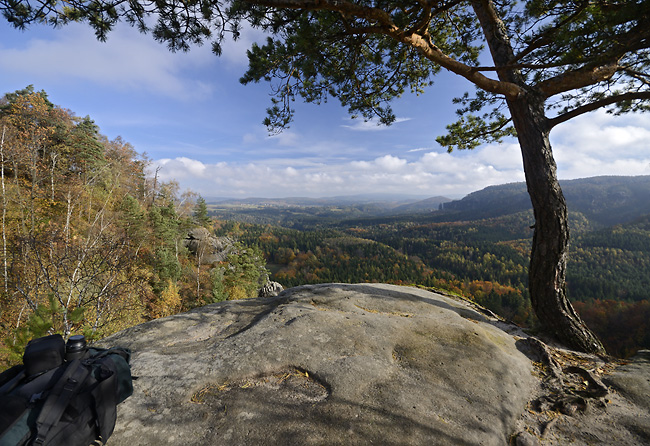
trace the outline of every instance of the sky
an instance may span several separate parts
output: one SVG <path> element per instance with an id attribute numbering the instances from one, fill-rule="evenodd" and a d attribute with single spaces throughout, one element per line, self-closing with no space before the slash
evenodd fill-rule
<path id="1" fill-rule="evenodd" d="M 170 53 L 165 46 L 121 23 L 102 44 L 87 25 L 73 24 L 57 29 L 34 25 L 26 31 L 17 31 L 0 17 L 0 95 L 34 85 L 36 90 L 45 90 L 52 102 L 81 116 L 90 116 L 109 139 L 121 137 L 150 159 L 152 172 L 157 168 L 160 180 L 177 180 L 182 190 L 192 190 L 207 198 L 288 197 L 324 197 L 365 194 L 395 194 L 424 197 L 443 196 L 455 199 L 488 186 L 524 180 L 521 156 L 515 139 L 504 140 L 502 144 L 487 144 L 473 150 L 448 153 L 434 141 L 456 118 L 453 98 L 473 89 L 472 85 L 452 74 L 442 73 L 422 95 L 406 94 L 392 104 L 398 120 L 389 127 L 349 117 L 347 110 L 334 99 L 322 105 L 295 103 L 296 117 L 289 129 L 271 137 L 262 123 L 270 100 L 271 85 L 265 83 L 242 85 L 238 81 L 247 68 L 246 48 L 265 37 L 254 30 L 245 29 L 240 40 L 226 43 L 222 57 L 215 56 L 206 45 L 184 53 Z M 650 114 L 614 117 L 599 110 L 560 125 L 550 133 L 560 180 L 606 175 L 650 175 Z"/>

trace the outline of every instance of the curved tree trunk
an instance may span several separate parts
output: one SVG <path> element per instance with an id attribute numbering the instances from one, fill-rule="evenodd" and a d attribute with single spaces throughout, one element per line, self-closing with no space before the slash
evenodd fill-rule
<path id="1" fill-rule="evenodd" d="M 517 134 L 522 154 L 528 192 L 531 199 L 535 218 L 535 227 L 529 272 L 529 289 L 533 309 L 544 328 L 551 332 L 564 345 L 584 352 L 601 353 L 605 351 L 600 341 L 587 327 L 574 310 L 566 295 L 566 267 L 569 244 L 568 214 L 565 200 L 556 175 L 556 167 L 549 139 L 550 128 L 545 113 L 544 98 L 537 96 L 533 90 L 527 86 L 526 81 L 519 70 L 507 67 L 514 58 L 514 52 L 507 34 L 492 0 L 472 0 L 472 5 L 481 25 L 496 67 L 505 67 L 496 70 L 500 81 L 515 83 L 523 90 L 516 98 L 508 98 L 507 103 Z"/>
<path id="2" fill-rule="evenodd" d="M 569 244 L 568 216 L 566 203 L 556 175 L 556 167 L 549 139 L 549 132 L 544 113 L 543 102 L 537 103 L 528 94 L 526 98 L 508 102 L 521 149 L 528 192 L 532 202 L 535 219 L 534 233 L 529 272 L 529 289 L 533 308 L 542 325 L 554 334 L 560 342 L 574 349 L 591 353 L 605 353 L 601 343 L 580 318 L 571 305 L 566 295 L 565 275 Z"/>

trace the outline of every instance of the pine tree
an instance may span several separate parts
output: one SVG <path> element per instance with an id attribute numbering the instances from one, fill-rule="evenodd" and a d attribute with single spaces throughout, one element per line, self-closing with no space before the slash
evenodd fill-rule
<path id="1" fill-rule="evenodd" d="M 199 196 L 196 201 L 194 209 L 193 216 L 195 223 L 200 226 L 204 227 L 207 229 L 211 229 L 212 225 L 212 221 L 208 214 L 207 204 L 203 197 Z"/>

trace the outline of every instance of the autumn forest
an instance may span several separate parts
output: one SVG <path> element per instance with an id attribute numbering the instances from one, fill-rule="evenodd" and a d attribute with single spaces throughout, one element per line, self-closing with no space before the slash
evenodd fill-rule
<path id="1" fill-rule="evenodd" d="M 216 231 L 222 234 L 236 234 L 246 245 L 258 247 L 264 254 L 273 278 L 287 287 L 308 283 L 343 282 L 382 282 L 422 286 L 468 298 L 501 316 L 534 331 L 539 328 L 530 304 L 528 292 L 528 266 L 534 220 L 524 184 L 494 186 L 469 195 L 462 200 L 443 203 L 440 210 L 395 215 L 372 204 L 351 205 L 275 203 L 214 203 L 209 208 L 217 220 Z M 627 357 L 641 348 L 650 348 L 650 205 L 647 198 L 650 187 L 650 177 L 602 177 L 562 183 L 572 210 L 569 215 L 572 239 L 567 278 L 569 295 L 576 309 L 604 342 L 610 354 Z"/>
<path id="2" fill-rule="evenodd" d="M 1 215 L 1 275 L 0 359 L 5 365 L 20 361 L 27 340 L 49 333 L 84 334 L 92 341 L 129 326 L 231 297 L 254 297 L 259 282 L 266 278 L 261 257 L 235 243 L 228 257 L 218 264 L 208 265 L 186 248 L 183 242 L 190 230 L 197 227 L 211 228 L 204 200 L 190 192 L 181 193 L 176 183 L 162 183 L 148 172 L 148 161 L 120 138 L 108 140 L 89 117 L 81 118 L 49 101 L 46 92 L 37 92 L 31 87 L 5 95 L 0 104 L 0 186 L 2 190 Z"/>
<path id="3" fill-rule="evenodd" d="M 366 206 L 273 207 L 265 206 L 220 207 L 189 191 L 181 191 L 175 182 L 160 182 L 146 157 L 120 138 L 108 140 L 89 116 L 82 118 L 50 102 L 46 93 L 29 88 L 5 95 L 0 102 L 1 271 L 0 306 L 0 359 L 3 367 L 18 361 L 28 339 L 48 333 L 84 334 L 93 341 L 135 324 L 222 300 L 256 297 L 258 288 L 270 279 L 288 287 L 312 283 L 339 282 L 381 282 L 426 287 L 465 297 L 526 328 L 537 330 L 527 291 L 528 260 L 534 219 L 525 199 L 521 208 L 501 209 L 495 203 L 481 213 L 475 208 L 463 208 L 463 200 L 426 212 L 383 216 Z M 650 212 L 638 208 L 622 221 L 600 220 L 591 200 L 591 208 L 575 206 L 570 216 L 573 241 L 567 278 L 570 298 L 586 322 L 600 336 L 611 354 L 624 357 L 650 345 Z M 187 235 L 199 227 L 229 243 L 227 255 L 208 263 L 186 244 Z M 638 180 L 628 195 L 628 205 L 637 191 L 647 198 L 648 183 Z M 591 182 L 589 187 L 610 191 L 610 185 Z M 517 203 L 511 196 L 504 202 Z"/>

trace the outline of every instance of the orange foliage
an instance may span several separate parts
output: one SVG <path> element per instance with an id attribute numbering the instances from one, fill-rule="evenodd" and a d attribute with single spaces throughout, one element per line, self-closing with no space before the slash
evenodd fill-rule
<path id="1" fill-rule="evenodd" d="M 595 331 L 604 344 L 609 354 L 620 357 L 627 357 L 632 355 L 640 349 L 650 349 L 650 302 L 646 300 L 635 302 L 614 301 L 609 299 L 603 300 L 596 299 L 590 302 L 573 302 L 573 306 L 591 329 Z"/>

